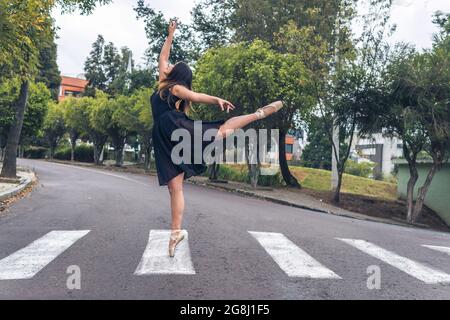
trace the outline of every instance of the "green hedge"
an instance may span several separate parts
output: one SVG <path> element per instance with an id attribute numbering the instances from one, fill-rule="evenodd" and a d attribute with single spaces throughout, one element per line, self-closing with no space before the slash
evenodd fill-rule
<path id="1" fill-rule="evenodd" d="M 358 163 L 352 160 L 348 160 L 346 164 L 345 173 L 356 176 L 367 178 L 372 178 L 373 176 L 373 171 L 376 165 L 372 163 L 364 162 L 358 164 Z"/>
<path id="2" fill-rule="evenodd" d="M 246 166 L 242 167 L 244 169 L 240 170 L 240 169 L 224 165 L 219 166 L 218 179 L 224 180 L 240 182 L 246 183 L 250 183 L 250 178 L 247 171 Z M 282 186 L 284 181 L 279 171 L 276 175 L 270 176 L 259 175 L 258 180 L 258 186 L 275 187 Z"/>
<path id="3" fill-rule="evenodd" d="M 25 158 L 34 159 L 44 159 L 48 151 L 48 148 L 36 146 L 31 146 L 24 149 L 24 156 Z"/>
<path id="4" fill-rule="evenodd" d="M 83 145 L 76 146 L 75 151 L 75 161 L 81 162 L 92 163 L 94 162 L 94 151 L 93 146 L 91 146 L 83 144 Z M 71 148 L 69 147 L 65 147 L 56 151 L 54 155 L 54 158 L 60 160 L 71 160 Z"/>

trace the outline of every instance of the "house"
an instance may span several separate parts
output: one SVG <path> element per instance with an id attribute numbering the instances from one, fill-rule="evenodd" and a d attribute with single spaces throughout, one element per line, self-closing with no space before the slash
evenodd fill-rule
<path id="1" fill-rule="evenodd" d="M 400 158 L 403 154 L 403 144 L 402 140 L 396 137 L 386 137 L 381 133 L 362 138 L 355 134 L 354 142 L 351 150 L 353 157 L 369 160 L 377 165 L 374 170 L 375 176 L 381 176 L 387 177 L 391 175 L 394 169 L 395 164 L 393 160 Z"/>
<path id="2" fill-rule="evenodd" d="M 66 98 L 69 97 L 77 97 L 81 96 L 89 82 L 89 81 L 86 80 L 82 78 L 71 77 L 65 76 L 61 76 L 61 82 L 59 94 L 58 101 L 62 101 Z"/>

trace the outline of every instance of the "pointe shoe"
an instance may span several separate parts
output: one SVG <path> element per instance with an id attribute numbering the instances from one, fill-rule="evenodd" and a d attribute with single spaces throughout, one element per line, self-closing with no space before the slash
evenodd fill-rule
<path id="1" fill-rule="evenodd" d="M 283 108 L 284 106 L 283 102 L 281 101 L 277 101 L 257 110 L 255 114 L 256 114 L 259 120 L 261 120 L 277 112 Z"/>
<path id="2" fill-rule="evenodd" d="M 169 245 L 169 257 L 173 258 L 175 255 L 175 251 L 178 245 L 185 239 L 185 235 L 183 231 L 181 230 L 173 230 L 171 234 Z"/>

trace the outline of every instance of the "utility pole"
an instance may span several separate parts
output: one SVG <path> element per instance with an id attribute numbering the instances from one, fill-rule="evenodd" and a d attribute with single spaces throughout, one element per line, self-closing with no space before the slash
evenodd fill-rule
<path id="1" fill-rule="evenodd" d="M 332 149 L 332 166 L 331 187 L 332 191 L 336 191 L 338 184 L 338 167 L 340 150 L 340 146 L 339 135 L 340 135 L 339 126 L 336 122 L 336 118 L 333 116 Z M 341 61 L 340 56 L 340 30 L 341 26 L 342 6 L 341 1 L 339 1 L 339 5 L 338 12 L 335 25 L 335 34 L 336 38 L 335 47 L 335 71 L 336 73 L 339 69 Z"/>

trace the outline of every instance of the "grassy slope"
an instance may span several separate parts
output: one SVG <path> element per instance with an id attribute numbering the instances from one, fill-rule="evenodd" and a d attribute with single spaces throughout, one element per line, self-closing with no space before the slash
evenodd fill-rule
<path id="1" fill-rule="evenodd" d="M 397 200 L 397 188 L 396 184 L 359 177 L 345 174 L 343 180 L 342 192 L 346 193 L 369 196 L 379 198 L 390 200 Z M 299 167 L 291 167 L 292 174 L 301 182 L 303 187 L 314 190 L 323 191 L 331 191 L 331 172 L 329 171 Z M 240 177 L 247 175 L 247 167 L 244 165 L 227 165 L 229 176 L 225 177 L 226 179 L 241 181 Z"/>
<path id="2" fill-rule="evenodd" d="M 382 181 L 378 181 L 370 179 L 344 174 L 342 191 L 345 193 L 349 193 L 393 200 L 397 199 L 397 188 L 396 184 Z M 296 167 L 291 167 L 291 172 L 301 181 L 303 186 L 310 189 L 324 191 L 331 191 L 331 172 L 329 171 L 308 168 Z"/>

